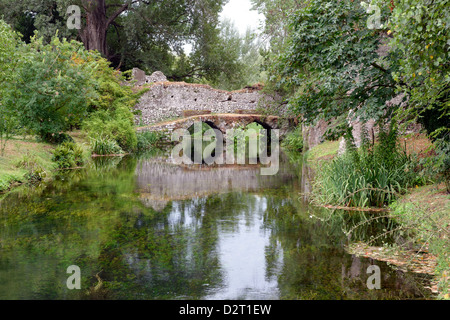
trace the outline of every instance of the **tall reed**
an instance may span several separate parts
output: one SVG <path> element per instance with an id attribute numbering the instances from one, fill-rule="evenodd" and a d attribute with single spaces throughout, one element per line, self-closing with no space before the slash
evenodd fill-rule
<path id="1" fill-rule="evenodd" d="M 365 133 L 362 139 L 362 144 L 360 150 L 350 146 L 346 152 L 320 168 L 314 183 L 313 201 L 323 204 L 352 207 L 381 207 L 390 203 L 400 194 L 404 193 L 408 187 L 425 184 L 427 180 L 420 172 L 417 159 L 399 148 L 396 129 L 392 125 L 389 131 L 380 130 L 379 142 L 370 144 Z"/>

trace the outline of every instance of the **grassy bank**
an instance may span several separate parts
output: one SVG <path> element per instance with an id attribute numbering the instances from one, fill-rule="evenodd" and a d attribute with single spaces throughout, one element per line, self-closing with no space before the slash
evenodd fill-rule
<path id="1" fill-rule="evenodd" d="M 6 145 L 3 156 L 0 156 L 0 192 L 3 193 L 16 186 L 26 183 L 47 180 L 51 179 L 58 170 L 58 164 L 53 161 L 53 154 L 57 146 L 53 144 L 38 141 L 36 138 L 28 137 L 20 137 L 18 136 L 6 142 Z M 79 146 L 85 150 L 84 156 L 87 160 L 89 153 L 85 146 L 87 141 L 84 135 L 80 132 L 73 132 L 69 134 Z"/>
<path id="2" fill-rule="evenodd" d="M 68 133 L 73 142 L 59 144 L 59 145 L 42 142 L 32 137 L 25 137 L 17 136 L 7 141 L 4 153 L 0 158 L 0 193 L 4 193 L 16 186 L 31 182 L 36 182 L 51 179 L 57 171 L 64 169 L 71 169 L 84 167 L 91 157 L 95 156 L 122 155 L 126 154 L 115 141 L 111 139 L 91 138 L 83 131 L 73 131 Z M 159 151 L 165 148 L 167 144 L 167 135 L 160 132 L 146 132 L 137 134 L 137 146 L 133 153 L 142 153 L 155 151 Z"/>
<path id="3" fill-rule="evenodd" d="M 7 142 L 4 154 L 5 155 L 0 157 L 0 192 L 4 192 L 10 189 L 12 186 L 25 183 L 33 179 L 33 175 L 40 174 L 41 179 L 47 179 L 52 177 L 55 167 L 55 166 L 52 160 L 52 151 L 54 147 L 47 143 L 38 142 L 34 139 L 15 138 Z"/>
<path id="4" fill-rule="evenodd" d="M 433 182 L 433 175 L 429 175 L 431 180 L 424 180 L 425 185 L 407 183 L 395 190 L 395 196 L 383 202 L 383 206 L 389 216 L 399 224 L 399 231 L 407 237 L 408 247 L 403 243 L 398 243 L 393 246 L 396 250 L 391 251 L 381 247 L 369 250 L 369 244 L 363 244 L 360 254 L 378 260 L 397 261 L 409 270 L 420 272 L 420 268 L 424 265 L 425 261 L 416 262 L 429 256 L 432 263 L 426 273 L 432 274 L 434 279 L 430 289 L 439 294 L 437 298 L 449 299 L 450 264 L 450 196 L 446 191 L 445 183 Z M 336 171 L 341 161 L 337 158 L 338 142 L 325 142 L 304 153 L 308 164 L 315 168 L 321 184 L 314 192 L 323 192 L 322 187 L 326 188 L 333 182 L 334 189 L 326 190 L 326 194 L 336 197 L 336 193 L 343 192 L 361 180 L 365 183 L 370 180 L 365 175 L 376 170 L 378 164 L 372 163 L 370 168 L 363 162 L 358 169 L 357 163 L 340 172 Z M 406 156 L 414 155 L 414 158 L 419 160 L 433 159 L 434 154 L 431 142 L 423 135 L 419 134 L 413 136 L 399 137 L 397 145 Z M 324 170 L 333 160 L 336 164 L 331 167 L 332 171 L 324 174 L 327 179 L 323 180 Z M 348 201 L 350 197 L 345 197 L 344 206 L 349 206 L 349 210 L 354 209 L 355 204 Z M 375 181 L 384 176 L 391 178 L 395 172 L 388 170 L 386 175 L 378 175 Z M 401 177 L 412 172 L 412 167 L 406 171 L 399 170 L 398 176 Z M 369 191 L 360 197 L 365 207 L 364 196 L 369 196 Z M 347 181 L 351 175 L 355 176 L 353 183 Z M 395 150 L 391 148 L 385 148 L 390 154 Z M 412 242 L 415 249 L 411 251 L 410 246 Z M 387 252 L 386 256 L 381 256 L 380 252 Z M 353 161 L 342 161 L 352 165 Z M 355 185 L 358 190 L 364 187 Z M 321 199 L 334 199 L 330 196 Z M 371 182 L 368 189 L 373 188 Z M 404 257 L 403 262 L 398 257 Z M 341 183 L 339 179 L 345 181 Z M 354 254 L 358 254 L 357 249 Z"/>
<path id="5" fill-rule="evenodd" d="M 338 153 L 340 141 L 324 141 L 324 142 L 316 146 L 305 152 L 305 157 L 309 164 L 314 166 L 318 163 L 324 161 L 332 160 Z M 399 137 L 399 145 L 406 150 L 409 155 L 414 153 L 419 155 L 419 157 L 425 157 L 430 155 L 432 153 L 430 151 L 431 143 L 427 137 L 423 134 L 417 134 L 413 135 Z"/>
<path id="6" fill-rule="evenodd" d="M 392 217 L 400 223 L 411 239 L 422 248 L 421 252 L 428 252 L 436 257 L 436 265 L 433 272 L 437 283 L 434 291 L 439 292 L 439 298 L 449 299 L 450 289 L 450 194 L 446 193 L 446 188 L 444 184 L 435 184 L 411 189 L 409 192 L 390 205 Z"/>
<path id="7" fill-rule="evenodd" d="M 339 147 L 340 141 L 326 141 L 318 145 L 305 152 L 305 157 L 308 162 L 308 165 L 315 167 L 321 162 L 331 160 L 337 155 Z"/>

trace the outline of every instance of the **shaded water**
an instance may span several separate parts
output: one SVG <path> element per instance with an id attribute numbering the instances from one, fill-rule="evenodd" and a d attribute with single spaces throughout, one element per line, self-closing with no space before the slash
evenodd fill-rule
<path id="1" fill-rule="evenodd" d="M 297 299 L 424 299 L 428 293 L 422 286 L 423 281 L 417 276 L 396 271 L 384 263 L 349 255 L 343 250 L 348 240 L 342 230 L 349 223 L 357 222 L 360 216 L 339 213 L 335 218 L 323 220 L 314 218 L 328 215 L 309 205 L 300 193 L 309 187 L 304 167 L 284 158 L 277 176 L 260 176 L 258 167 L 251 166 L 231 167 L 183 167 L 171 165 L 163 158 L 153 157 L 98 159 L 90 168 L 61 175 L 51 183 L 39 187 L 20 189 L 5 196 L 0 203 L 0 299 Z M 66 268 L 75 264 L 81 268 L 81 290 L 68 290 Z M 369 274 L 365 271 L 373 263 L 381 268 L 381 290 L 369 290 L 366 284 Z M 369 225 L 359 233 L 364 238 L 386 227 L 378 221 L 378 225 Z M 98 283 L 97 273 L 102 282 L 101 289 L 92 290 Z"/>

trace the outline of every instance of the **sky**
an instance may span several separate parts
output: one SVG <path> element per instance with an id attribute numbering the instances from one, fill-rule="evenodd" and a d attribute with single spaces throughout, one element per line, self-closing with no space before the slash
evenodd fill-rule
<path id="1" fill-rule="evenodd" d="M 221 20 L 227 18 L 233 21 L 241 34 L 245 34 L 248 26 L 250 26 L 256 32 L 259 26 L 260 26 L 260 22 L 264 20 L 264 16 L 259 14 L 256 10 L 251 10 L 252 5 L 250 0 L 230 0 L 228 4 L 224 8 L 220 15 Z"/>
<path id="2" fill-rule="evenodd" d="M 235 25 L 241 35 L 245 35 L 248 27 L 257 32 L 260 25 L 263 20 L 264 22 L 264 15 L 258 14 L 257 10 L 251 10 L 252 5 L 250 0 L 230 0 L 224 7 L 220 15 L 221 21 L 226 18 L 227 18 L 234 22 Z M 189 54 L 192 50 L 192 46 L 189 44 L 184 45 L 185 52 Z"/>

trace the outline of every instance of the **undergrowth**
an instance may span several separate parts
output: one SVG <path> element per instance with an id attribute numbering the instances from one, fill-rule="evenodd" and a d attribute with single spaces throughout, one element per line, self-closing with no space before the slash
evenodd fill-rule
<path id="1" fill-rule="evenodd" d="M 65 169 L 78 167 L 83 165 L 85 160 L 83 148 L 73 142 L 65 142 L 58 146 L 57 146 L 53 152 L 53 156 L 52 160 L 56 163 L 59 169 Z"/>
<path id="2" fill-rule="evenodd" d="M 407 154 L 405 150 L 401 150 L 397 140 L 397 130 L 392 126 L 388 131 L 380 130 L 379 141 L 375 143 L 370 143 L 365 132 L 363 133 L 361 146 L 358 150 L 351 139 L 347 139 L 346 152 L 320 167 L 314 185 L 314 199 L 315 203 L 351 207 L 382 207 L 391 203 L 401 194 L 405 193 L 409 187 L 426 184 L 429 180 L 423 173 L 416 156 Z"/>

